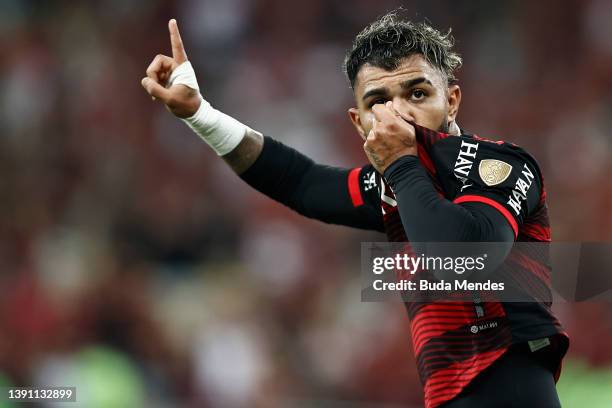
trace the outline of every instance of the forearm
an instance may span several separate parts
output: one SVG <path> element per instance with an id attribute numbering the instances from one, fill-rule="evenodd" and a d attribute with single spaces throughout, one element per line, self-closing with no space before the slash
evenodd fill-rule
<path id="1" fill-rule="evenodd" d="M 286 205 L 303 215 L 330 223 L 341 224 L 361 228 L 382 230 L 382 220 L 379 207 L 370 205 L 366 206 L 364 200 L 354 201 L 348 186 L 349 169 L 342 169 L 319 165 L 304 155 L 270 138 L 264 138 L 262 134 L 251 129 L 236 119 L 216 109 L 198 94 L 199 104 L 191 108 L 192 114 L 180 118 L 226 162 L 240 177 L 257 190 Z M 174 69 L 170 82 L 174 87 L 178 84 L 186 86 L 176 91 L 192 90 L 190 92 L 199 90 L 192 67 L 187 62 Z M 361 197 L 361 186 L 357 179 L 352 188 Z"/>
<path id="2" fill-rule="evenodd" d="M 405 156 L 391 165 L 385 172 L 385 176 L 395 194 L 401 219 L 410 241 L 417 242 L 488 242 L 513 241 L 514 234 L 504 218 L 494 209 L 486 205 L 478 203 L 472 203 L 461 205 L 455 204 L 438 194 L 430 178 L 416 156 Z"/>
<path id="3" fill-rule="evenodd" d="M 245 136 L 239 144 L 230 152 L 220 157 L 232 168 L 232 169 L 237 175 L 241 175 L 253 165 L 262 152 L 264 143 L 264 137 L 259 133 L 248 129 L 245 134 Z"/>
<path id="4" fill-rule="evenodd" d="M 485 269 L 478 273 L 480 277 L 490 276 L 504 261 L 513 246 L 514 234 L 504 217 L 495 209 L 482 203 L 455 204 L 438 194 L 432 182 L 415 155 L 402 158 L 390 166 L 384 174 L 395 194 L 401 219 L 408 238 L 416 251 L 425 253 L 429 256 L 454 257 L 473 257 L 480 256 L 484 250 L 487 255 L 487 261 Z M 448 277 L 448 271 L 433 271 L 438 278 Z M 449 246 L 441 243 L 459 243 L 465 243 L 460 245 L 454 244 Z M 496 242 L 496 244 L 483 244 L 483 242 Z"/>

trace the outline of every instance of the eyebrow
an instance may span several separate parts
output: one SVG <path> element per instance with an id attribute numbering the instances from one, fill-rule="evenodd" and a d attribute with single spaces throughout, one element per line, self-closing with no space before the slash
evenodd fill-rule
<path id="1" fill-rule="evenodd" d="M 424 82 L 432 86 L 433 86 L 432 82 L 424 77 L 420 77 L 409 80 L 408 80 L 400 84 L 400 86 L 404 89 L 408 89 L 416 85 Z"/>
<path id="2" fill-rule="evenodd" d="M 423 83 L 426 83 L 433 86 L 432 82 L 428 79 L 424 77 L 420 77 L 402 82 L 400 85 L 403 89 L 409 89 L 416 85 Z M 388 94 L 388 89 L 384 87 L 375 88 L 368 91 L 363 95 L 362 100 L 365 100 L 370 97 L 375 96 L 384 96 Z"/>
<path id="3" fill-rule="evenodd" d="M 387 95 L 388 91 L 388 89 L 384 87 L 380 87 L 382 88 L 375 88 L 368 91 L 363 95 L 362 100 L 365 100 L 372 96 L 383 96 Z"/>

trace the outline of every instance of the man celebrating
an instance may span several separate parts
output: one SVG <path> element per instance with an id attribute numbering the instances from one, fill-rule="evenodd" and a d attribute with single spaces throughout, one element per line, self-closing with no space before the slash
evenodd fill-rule
<path id="1" fill-rule="evenodd" d="M 300 153 L 216 110 L 201 96 L 195 74 L 185 52 L 175 19 L 169 21 L 172 57 L 157 55 L 148 68 L 141 84 L 154 99 L 161 100 L 172 113 L 186 122 L 247 184 L 305 216 L 326 222 L 385 232 L 391 242 L 500 242 L 510 254 L 499 269 L 515 279 L 516 287 L 550 293 L 550 270 L 541 254 L 526 254 L 514 250 L 514 241 L 550 242 L 545 190 L 537 162 L 522 149 L 510 143 L 487 140 L 460 130 L 456 120 L 462 96 L 454 74 L 463 61 L 452 49 L 452 38 L 425 24 L 403 21 L 393 12 L 376 21 L 358 34 L 344 61 L 357 106 L 348 110 L 350 119 L 364 141 L 364 150 L 371 164 L 350 170 L 319 165 Z M 436 302 L 407 304 L 419 374 L 423 383 L 426 407 L 560 407 L 555 385 L 568 344 L 567 336 L 551 311 L 550 303 L 534 297 L 534 302 Z"/>

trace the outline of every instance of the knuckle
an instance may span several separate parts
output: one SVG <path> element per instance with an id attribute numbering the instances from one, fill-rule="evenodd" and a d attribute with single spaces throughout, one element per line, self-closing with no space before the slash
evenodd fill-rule
<path id="1" fill-rule="evenodd" d="M 155 69 L 158 65 L 158 60 L 156 59 L 154 59 L 149 65 L 147 68 L 147 71 L 151 70 L 151 71 L 155 70 Z"/>

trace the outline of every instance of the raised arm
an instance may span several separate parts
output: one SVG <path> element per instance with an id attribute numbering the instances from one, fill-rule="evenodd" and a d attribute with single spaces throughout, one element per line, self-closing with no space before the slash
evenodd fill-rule
<path id="1" fill-rule="evenodd" d="M 154 58 L 146 71 L 146 77 L 142 79 L 141 84 L 154 100 L 159 100 L 164 103 L 168 110 L 176 116 L 182 119 L 208 143 L 237 174 L 241 174 L 253 164 L 263 149 L 263 136 L 232 118 L 216 110 L 206 101 L 201 96 L 195 74 L 188 59 L 180 34 L 176 20 L 171 19 L 168 26 L 172 52 L 172 57 L 159 54 Z"/>
<path id="2" fill-rule="evenodd" d="M 181 119 L 197 134 L 246 182 L 259 191 L 295 210 L 302 215 L 329 223 L 345 225 L 352 227 L 383 231 L 382 218 L 373 168 L 369 166 L 355 169 L 335 168 L 318 164 L 297 151 L 261 134 L 222 112 L 215 109 L 201 95 L 194 71 L 187 56 L 175 19 L 169 21 L 169 28 L 172 56 L 157 55 L 146 70 L 146 77 L 142 79 L 142 85 L 153 100 L 160 100 L 170 112 Z"/>

